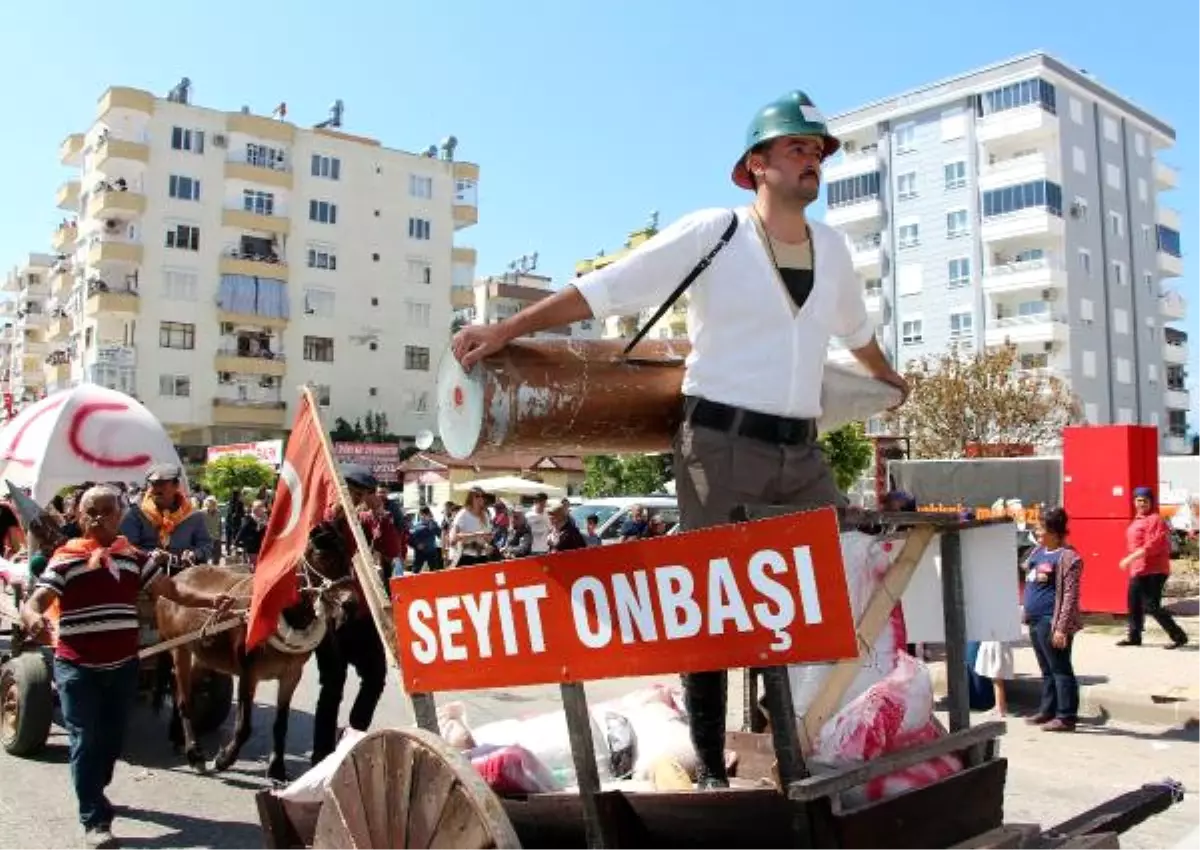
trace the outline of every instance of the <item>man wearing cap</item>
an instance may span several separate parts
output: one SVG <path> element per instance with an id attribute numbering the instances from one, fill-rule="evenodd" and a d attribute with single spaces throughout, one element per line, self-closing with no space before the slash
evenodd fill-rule
<path id="1" fill-rule="evenodd" d="M 451 349 L 466 369 L 520 336 L 585 319 L 633 315 L 661 304 L 694 270 L 701 270 L 689 291 L 688 322 L 691 345 L 683 382 L 683 422 L 675 438 L 674 459 L 682 531 L 726 523 L 738 505 L 769 503 L 811 508 L 841 503 L 842 499 L 822 452 L 814 442 L 829 338 L 837 337 L 870 375 L 907 393 L 907 386 L 878 345 L 844 238 L 829 226 L 807 219 L 807 207 L 819 197 L 822 162 L 841 146 L 806 93 L 793 90 L 762 108 L 753 118 L 731 176 L 736 186 L 754 192 L 753 204 L 736 210 L 706 209 L 683 217 L 613 264 L 576 279 L 570 286 L 497 324 L 467 326 L 454 337 Z M 728 785 L 723 756 L 727 689 L 724 671 L 683 676 L 702 788 Z"/>
<path id="2" fill-rule="evenodd" d="M 120 533 L 134 546 L 145 551 L 163 550 L 181 558 L 184 562 L 207 563 L 212 556 L 212 542 L 203 513 L 196 509 L 181 487 L 182 469 L 175 463 L 161 463 L 151 467 L 147 474 L 148 489 L 140 503 L 130 505 L 121 522 Z"/>
<path id="3" fill-rule="evenodd" d="M 356 606 L 350 606 L 348 617 L 335 629 L 328 631 L 315 651 L 318 666 L 320 686 L 314 720 L 312 764 L 316 764 L 336 748 L 337 720 L 349 667 L 353 665 L 360 679 L 359 690 L 349 714 L 349 726 L 360 731 L 368 731 L 385 686 L 387 663 L 385 651 L 368 607 L 364 601 Z M 346 463 L 340 466 L 340 470 L 385 587 L 388 583 L 390 567 L 401 551 L 400 536 L 386 507 L 376 492 L 378 483 L 370 470 L 359 464 Z M 357 552 L 357 546 L 339 503 L 330 509 L 327 519 L 337 524 L 352 558 Z"/>

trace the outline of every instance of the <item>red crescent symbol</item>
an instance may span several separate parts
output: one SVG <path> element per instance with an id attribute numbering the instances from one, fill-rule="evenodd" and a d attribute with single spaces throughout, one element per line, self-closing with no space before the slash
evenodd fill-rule
<path id="1" fill-rule="evenodd" d="M 65 397 L 53 401 L 42 407 L 27 420 L 18 430 L 14 436 L 11 443 L 0 456 L 0 460 L 9 461 L 21 466 L 30 467 L 34 465 L 35 461 L 16 457 L 15 452 L 20 445 L 28 429 L 39 419 L 47 413 L 59 407 L 66 401 Z"/>
<path id="2" fill-rule="evenodd" d="M 81 459 L 101 468 L 128 468 L 141 466 L 151 462 L 152 456 L 143 453 L 119 458 L 97 456 L 81 444 L 79 437 L 86 420 L 95 413 L 129 411 L 128 405 L 116 402 L 87 402 L 80 405 L 73 414 L 68 432 L 68 441 L 71 448 Z"/>

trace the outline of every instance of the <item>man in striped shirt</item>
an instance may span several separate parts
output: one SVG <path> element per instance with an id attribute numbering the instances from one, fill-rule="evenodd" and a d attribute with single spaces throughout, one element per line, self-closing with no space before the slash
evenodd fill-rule
<path id="1" fill-rule="evenodd" d="M 87 845 L 96 848 L 118 847 L 111 831 L 113 808 L 104 793 L 121 750 L 126 715 L 136 693 L 139 663 L 137 600 L 141 588 L 185 606 L 225 611 L 234 601 L 227 594 L 199 594 L 178 586 L 164 571 L 165 552 L 143 553 L 117 533 L 121 518 L 120 495 L 114 488 L 99 486 L 89 489 L 80 500 L 79 517 L 83 536 L 59 547 L 40 576 L 35 590 L 21 611 L 24 626 L 34 639 L 51 629 L 47 612 L 57 605 L 57 627 L 55 631 L 55 678 L 69 740 L 70 767 Z"/>

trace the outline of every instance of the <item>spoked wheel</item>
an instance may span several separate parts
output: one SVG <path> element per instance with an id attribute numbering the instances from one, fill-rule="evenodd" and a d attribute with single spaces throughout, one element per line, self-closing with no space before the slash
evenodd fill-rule
<path id="1" fill-rule="evenodd" d="M 519 848 L 518 839 L 500 801 L 466 759 L 437 736 L 416 728 L 380 730 L 367 735 L 353 747 L 335 772 L 323 801 L 312 846 L 318 848 Z"/>

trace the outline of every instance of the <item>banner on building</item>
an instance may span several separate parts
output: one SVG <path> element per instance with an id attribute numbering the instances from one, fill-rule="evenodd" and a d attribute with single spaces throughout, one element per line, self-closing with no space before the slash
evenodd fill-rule
<path id="1" fill-rule="evenodd" d="M 277 439 L 256 442 L 229 444 L 209 447 L 206 454 L 206 462 L 210 463 L 218 458 L 228 456 L 247 456 L 254 457 L 278 471 L 283 457 L 283 440 Z"/>
<path id="2" fill-rule="evenodd" d="M 333 442 L 333 449 L 336 460 L 340 463 L 354 463 L 367 467 L 378 480 L 389 482 L 399 481 L 399 462 L 400 449 L 397 443 Z"/>

